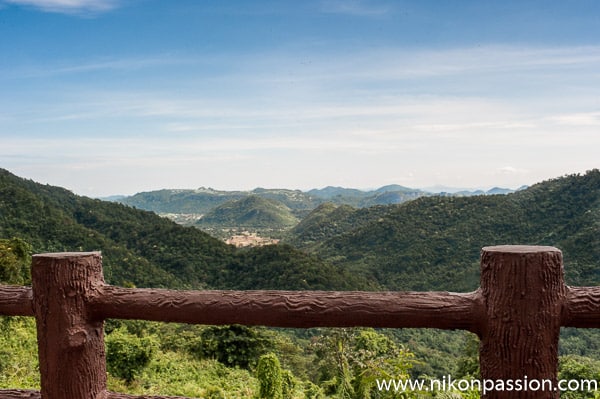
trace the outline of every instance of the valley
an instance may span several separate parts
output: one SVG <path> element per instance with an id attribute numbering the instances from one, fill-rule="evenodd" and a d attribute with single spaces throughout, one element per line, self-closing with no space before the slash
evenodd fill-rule
<path id="1" fill-rule="evenodd" d="M 555 178 L 512 193 L 481 195 L 420 195 L 399 203 L 358 206 L 355 191 L 327 192 L 328 199 L 288 190 L 255 190 L 249 193 L 167 191 L 151 194 L 154 212 L 118 202 L 109 202 L 78 196 L 62 188 L 39 184 L 0 169 L 0 278 L 4 283 L 27 284 L 30 254 L 51 251 L 102 251 L 107 282 L 128 287 L 160 287 L 181 289 L 388 290 L 434 290 L 464 292 L 476 289 L 479 281 L 479 251 L 482 246 L 513 243 L 556 246 L 563 251 L 567 284 L 600 286 L 600 170 Z M 152 386 L 149 375 L 161 382 L 160 394 L 209 395 L 208 380 L 235 397 L 249 397 L 256 384 L 255 363 L 261 355 L 274 352 L 295 382 L 295 398 L 310 397 L 308 392 L 320 392 L 321 397 L 333 397 L 340 380 L 331 370 L 336 370 L 336 358 L 349 363 L 348 381 L 359 385 L 362 373 L 386 370 L 365 369 L 392 358 L 405 365 L 396 371 L 412 376 L 476 375 L 477 352 L 473 350 L 473 335 L 459 331 L 413 330 L 329 329 L 298 330 L 202 326 L 162 325 L 146 322 L 112 321 L 106 325 L 108 340 L 119 340 L 131 346 L 153 348 L 150 363 L 141 366 L 129 382 L 111 365 L 110 383 L 119 390 L 142 394 L 141 385 Z M 564 368 L 583 363 L 600 373 L 600 338 L 596 330 L 563 329 L 560 347 Z M 0 336 L 0 341 L 23 370 L 32 361 L 31 344 L 35 333 L 28 321 L 14 320 L 5 325 L 16 328 L 29 349 L 21 350 L 6 328 Z M 236 389 L 225 390 L 219 378 L 205 376 L 190 385 L 190 390 L 178 390 L 160 370 L 168 369 L 194 379 L 175 364 L 206 368 L 236 381 Z M 250 341 L 255 352 L 236 366 L 222 353 Z M 354 357 L 362 344 L 386 346 L 366 363 Z M 8 386 L 36 387 L 34 375 L 7 379 Z M 175 222 L 155 212 L 193 215 Z M 355 349 L 339 354 L 336 347 L 342 344 Z M 269 236 L 268 245 L 240 245 L 249 242 L 258 243 Z M 238 235 L 240 241 L 227 244 L 224 239 Z M 198 205 L 191 200 L 201 194 Z"/>

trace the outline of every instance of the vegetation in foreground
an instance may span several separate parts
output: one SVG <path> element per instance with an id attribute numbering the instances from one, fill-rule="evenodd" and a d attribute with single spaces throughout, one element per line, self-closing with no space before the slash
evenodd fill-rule
<path id="1" fill-rule="evenodd" d="M 237 326 L 190 326 L 141 322 L 112 322 L 107 322 L 105 339 L 107 352 L 108 386 L 110 391 L 140 395 L 174 395 L 195 398 L 256 398 L 275 399 L 330 398 L 343 399 L 388 398 L 479 398 L 479 392 L 473 390 L 467 391 L 441 392 L 413 391 L 398 393 L 377 390 L 377 379 L 430 378 L 423 374 L 414 375 L 415 366 L 421 361 L 412 352 L 394 340 L 387 332 L 368 329 L 329 329 L 317 331 L 308 339 L 303 340 L 287 332 Z M 2 317 L 0 323 L 0 389 L 38 389 L 40 384 L 34 318 Z M 559 358 L 559 379 L 600 380 L 600 361 L 588 357 L 569 355 Z M 453 360 L 453 380 L 478 378 L 477 337 L 469 334 L 463 343 L 461 355 Z M 565 392 L 561 397 L 573 399 L 598 398 L 597 392 Z"/>

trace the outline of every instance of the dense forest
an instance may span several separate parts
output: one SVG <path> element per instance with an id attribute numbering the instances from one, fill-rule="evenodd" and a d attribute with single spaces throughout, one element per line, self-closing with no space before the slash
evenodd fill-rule
<path id="1" fill-rule="evenodd" d="M 143 287 L 247 289 L 252 288 L 275 289 L 353 289 L 367 287 L 367 281 L 351 275 L 342 267 L 336 266 L 288 245 L 257 248 L 240 251 L 197 229 L 178 225 L 149 211 L 139 210 L 123 205 L 77 196 L 62 188 L 43 185 L 16 177 L 8 172 L 0 170 L 0 237 L 18 237 L 29 243 L 35 252 L 72 251 L 102 251 L 106 279 L 110 284 Z M 244 275 L 253 276 L 248 282 Z"/>
<path id="2" fill-rule="evenodd" d="M 291 209 L 284 205 L 280 202 L 253 195 L 242 199 L 226 203 L 217 207 L 200 219 L 199 223 L 209 225 L 213 223 L 220 225 L 228 225 L 232 227 L 253 228 L 269 227 L 276 228 L 291 227 L 298 223 L 298 219 L 292 214 Z"/>
<path id="3" fill-rule="evenodd" d="M 550 180 L 511 194 L 468 197 L 454 197 L 442 196 L 424 197 L 398 205 L 357 209 L 341 206 L 320 206 L 290 231 L 288 242 L 333 263 L 377 281 L 383 289 L 469 291 L 478 287 L 479 251 L 483 246 L 511 244 L 550 245 L 563 250 L 567 283 L 574 285 L 598 285 L 600 281 L 600 171 L 594 170 L 582 175 L 576 175 Z"/>
<path id="4" fill-rule="evenodd" d="M 511 194 L 461 197 L 445 196 L 424 196 L 399 204 L 358 207 L 329 202 L 314 205 L 314 210 L 287 231 L 285 244 L 238 250 L 194 227 L 184 227 L 150 212 L 124 205 L 77 196 L 64 189 L 35 183 L 0 169 L 0 281 L 4 284 L 30 284 L 30 254 L 49 251 L 102 250 L 106 281 L 123 286 L 207 289 L 438 290 L 469 291 L 478 285 L 478 257 L 481 246 L 511 243 L 553 245 L 563 250 L 568 284 L 600 285 L 600 171 L 557 178 Z M 477 376 L 477 339 L 472 333 L 425 330 L 322 329 L 302 330 L 273 329 L 238 326 L 198 326 L 110 320 L 105 325 L 110 390 L 122 392 L 213 398 L 354 398 L 431 397 L 432 393 L 414 392 L 404 395 L 378 392 L 375 385 L 376 377 L 438 377 L 450 373 L 455 378 Z M 0 388 L 38 387 L 35 329 L 32 318 L 3 317 L 0 327 Z M 561 341 L 560 377 L 600 379 L 600 340 L 595 330 L 564 329 Z M 476 392 L 437 393 L 436 397 L 478 397 Z M 572 398 L 594 397 L 593 393 L 570 393 Z M 253 201 L 263 207 L 274 199 Z"/>

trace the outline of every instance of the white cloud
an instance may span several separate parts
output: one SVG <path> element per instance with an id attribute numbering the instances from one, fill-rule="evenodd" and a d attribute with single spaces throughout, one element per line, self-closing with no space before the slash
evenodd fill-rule
<path id="1" fill-rule="evenodd" d="M 44 11 L 51 12 L 73 14 L 79 14 L 96 13 L 110 11 L 118 6 L 117 0 L 4 0 L 4 3 L 11 4 L 34 7 Z"/>
<path id="2" fill-rule="evenodd" d="M 345 14 L 355 16 L 366 17 L 381 16 L 387 14 L 389 11 L 389 7 L 375 4 L 371 1 L 369 2 L 361 0 L 323 0 L 321 4 L 321 10 L 326 13 Z"/>
<path id="3" fill-rule="evenodd" d="M 443 77 L 458 78 L 459 85 L 469 81 L 469 86 L 476 82 L 475 78 L 480 74 L 485 79 L 505 79 L 509 82 L 527 81 L 533 79 L 546 79 L 546 84 L 551 77 L 559 75 L 564 78 L 569 71 L 584 70 L 594 73 L 600 66 L 600 46 L 548 47 L 487 45 L 479 47 L 454 48 L 439 50 L 418 50 L 402 48 L 380 47 L 340 54 L 333 52 L 325 54 L 312 54 L 297 48 L 293 54 L 263 54 L 255 60 L 247 59 L 242 63 L 249 73 L 262 83 L 269 83 L 275 86 L 290 83 L 297 85 L 313 82 L 321 84 L 341 83 L 346 84 L 357 81 L 365 83 L 392 81 L 405 81 Z M 578 78 L 575 74 L 569 78 Z"/>
<path id="4" fill-rule="evenodd" d="M 586 126 L 600 126 L 600 112 L 583 112 L 579 113 L 575 113 L 559 115 L 554 117 L 548 119 L 560 125 L 577 126 L 581 127 Z"/>

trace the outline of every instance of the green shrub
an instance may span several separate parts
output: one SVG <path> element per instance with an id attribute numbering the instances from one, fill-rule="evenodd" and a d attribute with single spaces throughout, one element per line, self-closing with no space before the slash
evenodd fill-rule
<path id="1" fill-rule="evenodd" d="M 259 383 L 259 398 L 272 399 L 283 399 L 283 378 L 282 371 L 279 360 L 275 354 L 270 353 L 260 357 L 258 363 L 256 373 Z"/>
<path id="2" fill-rule="evenodd" d="M 324 396 L 323 389 L 317 385 L 309 381 L 308 380 L 305 384 L 304 389 L 304 395 L 306 399 L 324 399 Z"/>
<path id="3" fill-rule="evenodd" d="M 135 335 L 128 333 L 125 329 L 119 328 L 106 337 L 106 358 L 108 371 L 113 375 L 123 379 L 128 383 L 132 382 L 142 369 L 149 364 L 156 349 L 156 344 L 153 339 L 146 337 L 141 338 Z"/>
<path id="4" fill-rule="evenodd" d="M 296 386 L 296 380 L 292 372 L 286 369 L 282 369 L 282 395 L 284 399 L 292 399 L 294 395 L 294 391 Z"/>
<path id="5" fill-rule="evenodd" d="M 261 354 L 264 354 L 269 343 L 267 338 L 261 334 L 256 329 L 240 325 L 231 325 L 229 326 L 211 326 L 204 329 L 201 334 L 201 351 L 202 357 L 210 359 L 215 359 L 229 367 L 237 367 L 245 369 L 250 369 L 256 365 L 256 361 Z"/>
<path id="6" fill-rule="evenodd" d="M 30 268 L 31 264 L 31 246 L 26 242 L 16 237 L 11 239 L 0 239 L 0 282 L 3 283 L 17 285 L 31 285 L 31 280 Z"/>
<path id="7" fill-rule="evenodd" d="M 209 386 L 211 387 L 206 388 L 204 395 L 205 399 L 226 399 L 226 396 L 222 389 L 218 387 L 213 386 Z"/>

